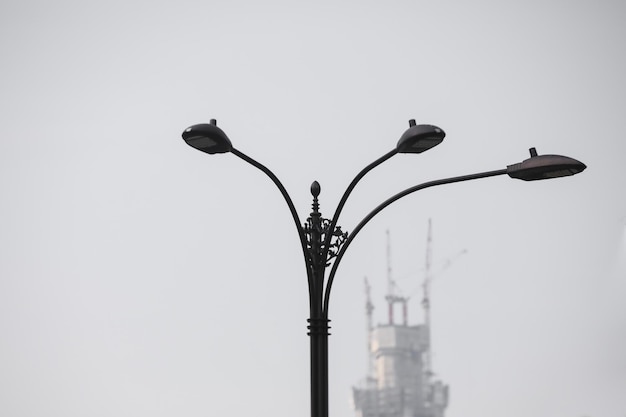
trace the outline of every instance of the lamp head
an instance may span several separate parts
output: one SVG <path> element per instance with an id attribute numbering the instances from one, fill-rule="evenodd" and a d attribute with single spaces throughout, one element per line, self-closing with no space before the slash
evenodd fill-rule
<path id="1" fill-rule="evenodd" d="M 406 130 L 399 140 L 396 147 L 398 153 L 421 153 L 436 146 L 442 142 L 445 136 L 445 132 L 437 126 L 429 125 L 417 125 L 414 119 L 409 120 L 409 129 Z"/>
<path id="2" fill-rule="evenodd" d="M 209 154 L 224 153 L 230 152 L 232 149 L 232 144 L 227 136 L 216 124 L 216 120 L 212 118 L 209 124 L 200 124 L 194 125 L 188 128 L 183 132 L 182 137 L 186 143 L 194 148 Z"/>
<path id="3" fill-rule="evenodd" d="M 555 178 L 574 175 L 579 173 L 586 169 L 585 164 L 572 158 L 558 155 L 544 155 L 538 156 L 535 148 L 531 148 L 530 153 L 531 157 L 520 163 L 511 165 L 507 167 L 507 173 L 511 178 L 515 178 L 527 181 Z"/>

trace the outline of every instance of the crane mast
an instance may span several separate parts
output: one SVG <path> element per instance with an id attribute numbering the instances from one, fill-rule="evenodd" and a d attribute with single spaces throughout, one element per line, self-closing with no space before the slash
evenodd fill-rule
<path id="1" fill-rule="evenodd" d="M 391 255 L 391 246 L 389 229 L 386 231 L 387 241 L 387 272 L 388 292 L 386 297 L 385 297 L 388 304 L 388 325 L 394 325 L 394 305 L 398 303 L 402 304 L 402 317 L 404 326 L 408 326 L 408 317 L 407 304 L 408 298 L 396 294 L 395 291 L 397 286 L 392 276 Z"/>
<path id="2" fill-rule="evenodd" d="M 428 382 L 432 374 L 432 348 L 431 335 L 430 298 L 429 294 L 431 278 L 432 244 L 432 222 L 429 218 L 426 247 L 425 270 L 423 285 L 423 294 L 422 305 L 424 312 L 424 323 L 426 344 L 426 348 L 423 355 L 424 365 L 424 373 Z"/>
<path id="3" fill-rule="evenodd" d="M 374 329 L 373 322 L 373 314 L 374 306 L 371 300 L 371 287 L 367 278 L 368 277 L 364 277 L 364 287 L 366 298 L 365 310 L 366 312 L 366 324 L 367 346 L 367 374 L 366 378 L 369 386 L 375 379 L 374 370 L 374 355 L 372 351 L 372 333 Z"/>

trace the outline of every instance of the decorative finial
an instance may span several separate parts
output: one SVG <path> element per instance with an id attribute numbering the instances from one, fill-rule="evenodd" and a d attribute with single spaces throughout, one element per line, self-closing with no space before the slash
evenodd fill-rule
<path id="1" fill-rule="evenodd" d="M 216 119 L 211 119 L 210 122 L 210 124 L 216 126 L 217 122 Z"/>
<path id="2" fill-rule="evenodd" d="M 319 183 L 316 181 L 314 181 L 311 186 L 310 191 L 311 189 L 311 194 L 316 198 L 318 197 L 321 191 L 321 187 Z"/>
<path id="3" fill-rule="evenodd" d="M 319 218 L 321 214 L 319 212 L 319 206 L 318 197 L 321 191 L 321 187 L 319 183 L 316 181 L 314 181 L 311 186 L 311 193 L 313 197 L 313 203 L 312 205 L 313 211 L 311 214 L 312 217 Z"/>
<path id="4" fill-rule="evenodd" d="M 529 149 L 530 155 L 531 157 L 535 157 L 539 155 L 538 154 L 536 150 L 537 149 L 533 147 Z"/>
<path id="5" fill-rule="evenodd" d="M 414 119 L 410 119 L 409 122 L 409 126 L 411 127 L 416 126 L 416 120 Z"/>

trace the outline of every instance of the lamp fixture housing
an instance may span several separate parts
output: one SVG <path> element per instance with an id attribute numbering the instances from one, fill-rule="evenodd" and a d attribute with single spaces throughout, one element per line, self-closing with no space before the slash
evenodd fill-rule
<path id="1" fill-rule="evenodd" d="M 425 124 L 417 125 L 414 119 L 409 120 L 409 129 L 406 130 L 399 140 L 396 146 L 398 153 L 421 153 L 438 145 L 442 142 L 445 136 L 445 132 L 437 126 Z"/>
<path id="2" fill-rule="evenodd" d="M 210 154 L 227 153 L 232 150 L 232 143 L 224 132 L 216 124 L 216 120 L 212 118 L 209 124 L 197 124 L 189 127 L 183 132 L 182 137 L 188 145 L 203 152 Z"/>
<path id="3" fill-rule="evenodd" d="M 520 163 L 507 166 L 507 173 L 510 177 L 528 181 L 556 178 L 578 174 L 586 169 L 586 165 L 578 160 L 569 157 L 558 155 L 538 155 L 535 148 L 530 148 L 530 153 L 531 157 Z"/>

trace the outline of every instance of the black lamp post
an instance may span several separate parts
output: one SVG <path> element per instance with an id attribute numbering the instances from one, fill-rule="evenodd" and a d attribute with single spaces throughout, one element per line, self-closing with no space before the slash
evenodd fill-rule
<path id="1" fill-rule="evenodd" d="M 354 229 L 350 234 L 342 231 L 337 222 L 344 205 L 357 183 L 371 170 L 398 153 L 421 153 L 441 143 L 446 135 L 442 129 L 431 125 L 416 125 L 415 120 L 409 120 L 409 126 L 393 149 L 361 170 L 348 186 L 338 204 L 332 219 L 323 218 L 319 209 L 318 197 L 322 188 L 316 180 L 310 187 L 313 198 L 312 211 L 306 223 L 301 223 L 290 196 L 280 181 L 268 168 L 234 148 L 226 134 L 217 126 L 214 118 L 209 124 L 200 124 L 189 127 L 181 134 L 187 144 L 208 154 L 231 153 L 264 172 L 276 185 L 285 199 L 293 218 L 300 241 L 308 280 L 310 313 L 308 323 L 310 342 L 311 390 L 311 417 L 328 417 L 328 314 L 330 293 L 337 268 L 346 250 L 359 231 L 377 214 L 390 204 L 407 195 L 422 189 L 434 186 L 507 174 L 511 177 L 528 181 L 573 175 L 583 171 L 586 167 L 583 163 L 568 157 L 553 155 L 538 156 L 534 148 L 530 149 L 531 157 L 521 163 L 510 165 L 505 169 L 427 182 L 407 189 L 386 200 L 369 213 Z M 327 280 L 326 268 L 332 265 Z"/>

